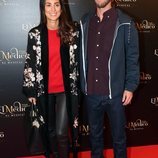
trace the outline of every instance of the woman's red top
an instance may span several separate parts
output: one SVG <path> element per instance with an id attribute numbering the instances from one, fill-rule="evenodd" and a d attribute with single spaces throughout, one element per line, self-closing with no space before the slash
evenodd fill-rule
<path id="1" fill-rule="evenodd" d="M 64 88 L 63 77 L 61 61 L 60 50 L 60 37 L 58 35 L 58 30 L 48 30 L 48 36 L 49 58 L 49 70 L 48 75 L 48 92 L 49 94 L 52 93 L 64 92 Z"/>

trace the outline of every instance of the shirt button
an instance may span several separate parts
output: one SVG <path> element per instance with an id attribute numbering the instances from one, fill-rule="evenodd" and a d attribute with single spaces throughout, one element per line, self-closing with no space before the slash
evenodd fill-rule
<path id="1" fill-rule="evenodd" d="M 96 60 L 97 59 L 100 57 L 96 56 Z"/>
<path id="2" fill-rule="evenodd" d="M 100 32 L 97 33 L 100 34 Z"/>
<path id="3" fill-rule="evenodd" d="M 95 69 L 98 70 L 98 68 Z"/>
<path id="4" fill-rule="evenodd" d="M 98 82 L 97 78 L 96 81 L 97 82 Z"/>
<path id="5" fill-rule="evenodd" d="M 101 21 L 98 20 L 97 22 L 99 23 Z"/>
<path id="6" fill-rule="evenodd" d="M 99 44 L 97 44 L 97 47 L 99 47 Z"/>

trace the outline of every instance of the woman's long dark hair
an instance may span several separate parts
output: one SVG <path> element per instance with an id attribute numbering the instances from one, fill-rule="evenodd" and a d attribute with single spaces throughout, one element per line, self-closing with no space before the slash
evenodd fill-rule
<path id="1" fill-rule="evenodd" d="M 112 7 L 116 7 L 116 1 L 115 0 L 111 0 L 112 4 Z"/>
<path id="2" fill-rule="evenodd" d="M 66 10 L 63 0 L 59 0 L 61 7 L 62 12 L 61 13 L 59 20 L 59 31 L 58 33 L 61 39 L 61 43 L 63 44 L 64 43 L 66 44 L 73 43 L 73 38 L 72 33 L 74 30 L 74 25 L 70 19 L 69 17 L 68 19 L 68 13 L 67 15 Z M 40 4 L 41 16 L 41 24 L 47 25 L 45 24 L 47 24 L 47 20 L 45 14 L 45 1 L 47 0 L 40 0 Z"/>

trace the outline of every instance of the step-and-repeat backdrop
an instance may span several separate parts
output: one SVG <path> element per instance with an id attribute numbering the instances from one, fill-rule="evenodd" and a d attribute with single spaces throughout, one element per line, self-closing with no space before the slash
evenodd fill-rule
<path id="1" fill-rule="evenodd" d="M 26 57 L 27 34 L 30 29 L 39 24 L 39 0 L 0 0 L 0 157 L 7 158 L 15 158 L 19 156 L 24 156 L 29 155 L 24 137 L 24 127 L 23 120 L 25 113 L 25 109 L 28 105 L 27 100 L 22 93 L 22 79 L 24 62 Z M 117 6 L 121 8 L 132 16 L 133 16 L 136 21 L 136 25 L 139 31 L 140 47 L 140 62 L 141 66 L 140 83 L 139 87 L 134 96 L 134 100 L 130 106 L 126 107 L 127 122 L 126 126 L 127 134 L 127 146 L 133 146 L 158 144 L 158 83 L 158 23 L 157 12 L 158 2 L 155 0 L 150 0 L 150 2 L 146 0 L 116 0 Z M 71 0 L 64 2 L 70 10 L 72 17 L 75 21 L 79 21 L 79 20 L 83 14 L 93 7 L 93 0 Z M 81 116 L 82 114 L 81 124 L 79 129 L 80 133 L 79 150 L 89 150 L 89 144 L 88 140 L 89 134 L 89 127 L 87 121 L 85 107 L 82 105 Z M 107 118 L 105 118 L 105 148 L 112 148 L 109 124 Z"/>

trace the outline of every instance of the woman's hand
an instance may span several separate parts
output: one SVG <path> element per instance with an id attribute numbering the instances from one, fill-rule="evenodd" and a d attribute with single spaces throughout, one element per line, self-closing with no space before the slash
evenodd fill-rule
<path id="1" fill-rule="evenodd" d="M 34 103 L 32 104 L 36 105 L 36 98 L 32 97 L 28 98 L 29 102 Z"/>

